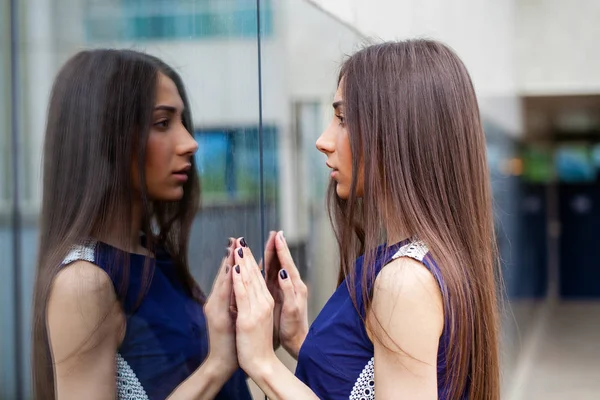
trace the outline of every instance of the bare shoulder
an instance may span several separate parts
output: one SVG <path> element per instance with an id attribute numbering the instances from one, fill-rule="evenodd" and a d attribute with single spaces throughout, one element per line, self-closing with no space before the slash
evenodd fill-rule
<path id="1" fill-rule="evenodd" d="M 430 302 L 441 302 L 441 292 L 438 283 L 433 275 L 424 264 L 408 257 L 401 257 L 394 260 L 385 266 L 378 275 L 375 281 L 374 295 L 381 298 L 391 294 L 399 300 L 410 300 Z"/>
<path id="2" fill-rule="evenodd" d="M 375 373 L 376 391 L 381 398 L 437 399 L 437 362 L 440 339 L 444 325 L 443 303 L 441 291 L 435 278 L 425 265 L 409 257 L 401 257 L 386 265 L 378 275 L 375 282 L 372 303 L 367 316 L 367 328 L 374 346 Z"/>
<path id="3" fill-rule="evenodd" d="M 54 356 L 67 356 L 72 353 L 88 350 L 105 341 L 114 342 L 115 348 L 118 344 L 124 320 L 110 277 L 99 267 L 89 262 L 81 260 L 72 263 L 59 272 L 53 282 L 50 292 L 47 311 L 48 330 L 50 335 Z"/>
<path id="4" fill-rule="evenodd" d="M 107 273 L 97 266 L 87 261 L 80 260 L 72 263 L 61 270 L 54 279 L 50 293 L 49 310 L 51 310 L 51 305 L 60 303 L 64 306 L 69 307 L 75 306 L 80 309 L 83 307 L 92 307 L 96 311 L 107 311 L 116 300 L 116 295 L 110 278 Z"/>
<path id="5" fill-rule="evenodd" d="M 64 292 L 71 293 L 75 288 L 92 289 L 98 291 L 107 292 L 104 294 L 115 293 L 112 289 L 112 282 L 108 274 L 95 264 L 84 260 L 78 260 L 66 266 L 58 273 L 53 282 L 53 293 L 60 295 Z"/>
<path id="6" fill-rule="evenodd" d="M 400 257 L 386 265 L 378 275 L 375 281 L 373 296 L 373 300 L 370 311 L 370 321 L 376 320 L 377 324 L 368 324 L 375 329 L 383 329 L 387 336 L 395 337 L 402 342 L 425 337 L 439 338 L 442 332 L 444 321 L 443 299 L 438 283 L 433 275 L 424 264 L 408 257 Z M 405 321 L 413 322 L 407 325 Z"/>

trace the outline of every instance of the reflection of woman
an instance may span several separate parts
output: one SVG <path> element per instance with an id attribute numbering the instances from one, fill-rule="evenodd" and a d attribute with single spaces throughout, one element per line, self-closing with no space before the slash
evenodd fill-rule
<path id="1" fill-rule="evenodd" d="M 288 253 L 282 233 L 271 237 L 266 250 L 277 248 L 279 257 L 267 263 L 269 278 L 265 285 L 247 247 L 237 254 L 233 277 L 237 307 L 237 348 L 240 365 L 272 399 L 306 399 L 310 398 L 345 399 L 499 399 L 498 324 L 495 284 L 495 250 L 490 191 L 484 140 L 475 93 L 464 65 L 446 46 L 433 41 L 418 40 L 369 46 L 344 62 L 334 100 L 335 118 L 317 141 L 317 148 L 327 156 L 327 165 L 332 168 L 329 203 L 341 256 L 340 285 L 307 332 L 306 315 L 306 290 Z M 270 321 L 274 318 L 282 345 L 299 360 L 295 378 L 276 358 L 272 352 Z M 278 271 L 279 286 L 269 290 Z"/>
<path id="2" fill-rule="evenodd" d="M 180 78 L 172 69 L 156 58 L 132 51 L 97 50 L 78 53 L 61 70 L 55 83 L 50 103 L 44 153 L 44 172 L 39 261 L 36 285 L 33 364 L 36 399 L 209 399 L 250 399 L 243 372 L 238 367 L 235 349 L 234 324 L 229 312 L 231 288 L 230 268 L 222 266 L 209 299 L 205 298 L 190 274 L 187 259 L 189 232 L 198 205 L 199 183 L 193 156 L 198 146 L 190 134 L 192 123 L 186 95 Z"/>

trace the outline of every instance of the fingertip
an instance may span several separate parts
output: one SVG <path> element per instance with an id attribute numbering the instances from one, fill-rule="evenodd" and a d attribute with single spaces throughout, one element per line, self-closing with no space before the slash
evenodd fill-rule
<path id="1" fill-rule="evenodd" d="M 236 242 L 236 238 L 232 237 L 229 237 L 228 239 L 228 243 L 227 247 L 230 248 L 233 246 L 235 246 Z"/>
<path id="2" fill-rule="evenodd" d="M 287 242 L 285 237 L 283 231 L 279 231 L 276 236 L 277 238 L 277 243 L 278 241 L 280 245 L 284 247 L 287 247 Z"/>
<path id="3" fill-rule="evenodd" d="M 244 292 L 244 285 L 240 272 L 240 265 L 236 265 L 232 267 L 231 272 L 233 290 L 236 295 L 239 295 L 243 290 Z"/>

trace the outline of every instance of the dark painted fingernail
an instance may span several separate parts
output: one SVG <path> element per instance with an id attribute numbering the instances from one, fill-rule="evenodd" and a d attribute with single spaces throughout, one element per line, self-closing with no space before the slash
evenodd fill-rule
<path id="1" fill-rule="evenodd" d="M 238 249 L 238 254 L 240 258 L 243 258 L 243 249 L 241 248 Z"/>
<path id="2" fill-rule="evenodd" d="M 283 279 L 287 279 L 288 277 L 288 273 L 286 272 L 287 271 L 283 269 L 279 271 L 281 272 L 279 273 L 281 278 Z"/>
<path id="3" fill-rule="evenodd" d="M 233 241 L 233 240 L 234 239 L 230 238 L 229 237 L 227 247 L 230 247 L 232 245 Z"/>
<path id="4" fill-rule="evenodd" d="M 236 273 L 238 273 L 239 275 L 240 271 L 240 266 L 238 265 L 237 264 L 234 268 Z"/>
<path id="5" fill-rule="evenodd" d="M 225 269 L 225 274 L 229 273 L 230 267 L 228 264 Z"/>
<path id="6" fill-rule="evenodd" d="M 240 245 L 243 247 L 247 247 L 247 245 L 246 241 L 244 237 L 243 236 L 240 240 Z"/>
<path id="7" fill-rule="evenodd" d="M 231 254 L 231 250 L 230 249 L 226 249 L 226 250 L 225 254 L 227 258 L 229 258 Z"/>

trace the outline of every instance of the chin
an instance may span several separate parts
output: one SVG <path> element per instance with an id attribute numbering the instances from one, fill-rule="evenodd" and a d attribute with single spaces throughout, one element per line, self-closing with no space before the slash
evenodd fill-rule
<path id="1" fill-rule="evenodd" d="M 152 196 L 153 200 L 155 200 L 167 202 L 174 202 L 178 201 L 182 199 L 184 194 L 183 188 L 179 188 L 179 189 L 161 193 L 160 194 L 156 196 Z"/>
<path id="2" fill-rule="evenodd" d="M 347 200 L 349 197 L 349 190 L 338 183 L 336 187 L 336 193 L 338 197 L 344 200 Z"/>
<path id="3" fill-rule="evenodd" d="M 336 187 L 336 193 L 338 197 L 344 200 L 348 200 L 350 196 L 350 188 L 346 186 L 342 185 L 338 183 Z M 356 193 L 356 198 L 361 198 L 363 197 L 363 193 L 362 188 L 359 188 Z"/>

